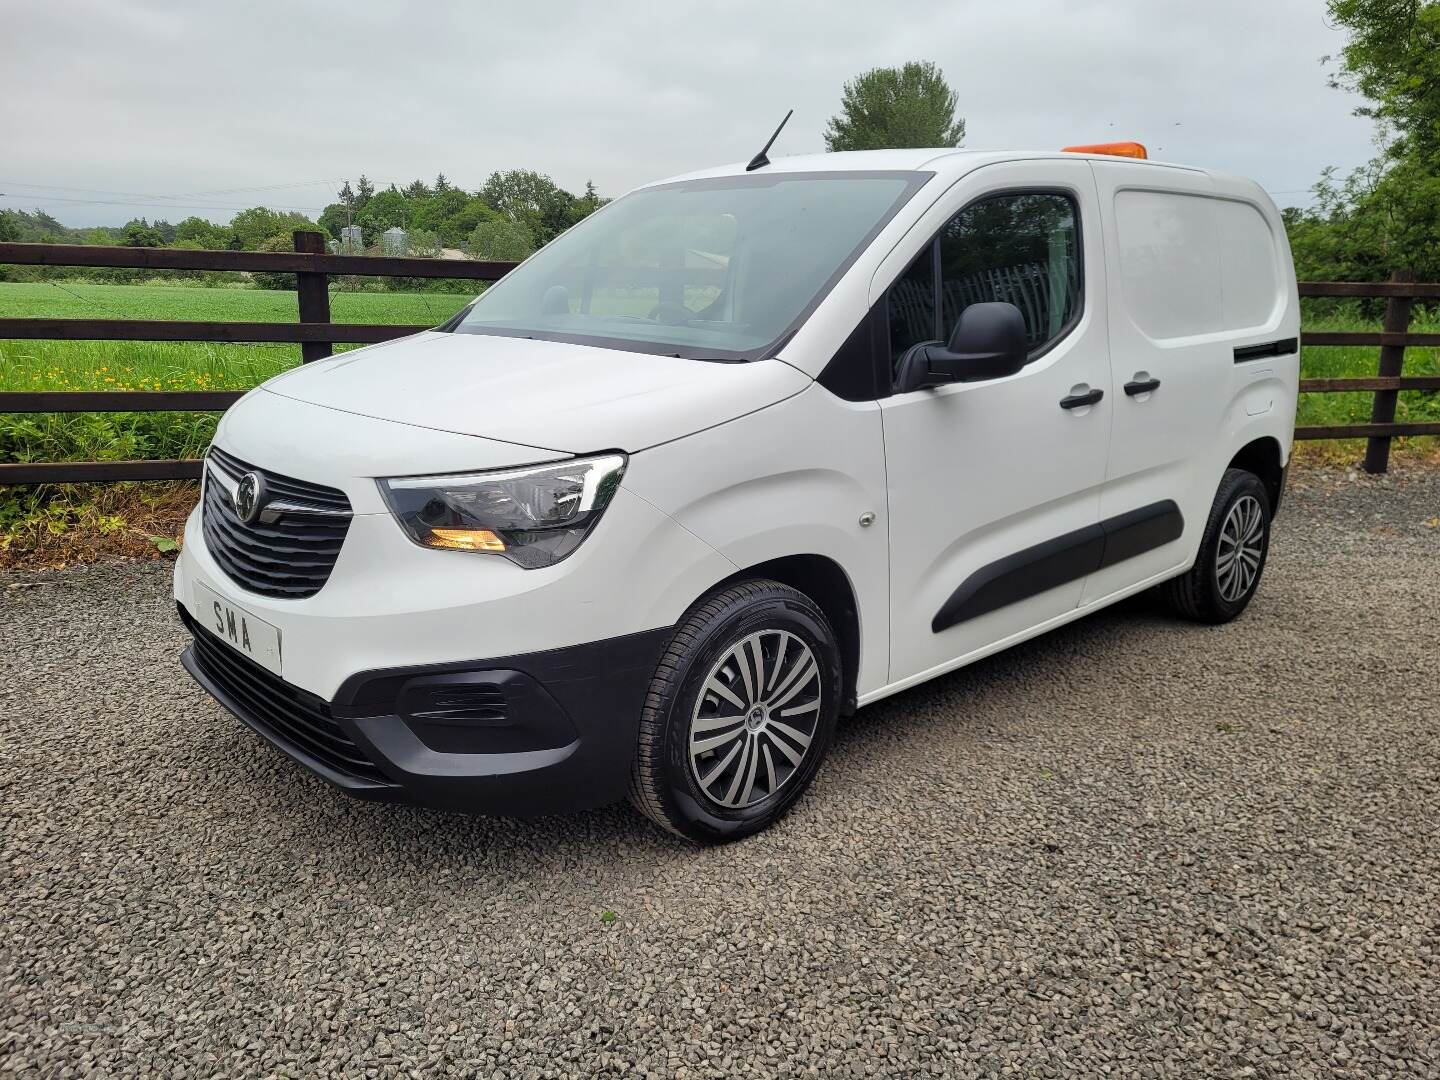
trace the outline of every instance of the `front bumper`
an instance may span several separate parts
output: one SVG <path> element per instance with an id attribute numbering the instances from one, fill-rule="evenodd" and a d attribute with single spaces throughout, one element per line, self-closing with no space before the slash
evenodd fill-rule
<path id="1" fill-rule="evenodd" d="M 329 702 L 280 679 L 240 654 L 196 622 L 181 605 L 180 617 L 196 639 L 181 658 L 187 670 L 215 699 L 278 748 L 327 781 L 358 797 L 473 812 L 525 816 L 602 806 L 624 797 L 635 751 L 640 711 L 669 629 L 659 629 L 576 646 L 467 663 L 449 663 L 368 671 L 349 676 Z"/>

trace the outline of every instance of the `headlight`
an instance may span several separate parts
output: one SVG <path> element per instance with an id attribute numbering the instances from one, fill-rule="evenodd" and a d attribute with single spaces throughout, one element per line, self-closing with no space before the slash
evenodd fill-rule
<path id="1" fill-rule="evenodd" d="M 404 530 L 416 544 L 429 548 L 500 554 L 526 569 L 551 566 L 573 553 L 594 526 L 613 497 L 625 469 L 626 458 L 620 453 L 505 471 L 464 475 L 379 479 L 381 492 Z"/>

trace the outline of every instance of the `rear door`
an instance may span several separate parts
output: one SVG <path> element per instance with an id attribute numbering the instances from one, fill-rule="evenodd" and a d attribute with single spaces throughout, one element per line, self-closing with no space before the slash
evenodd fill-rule
<path id="1" fill-rule="evenodd" d="M 1024 315 L 1031 346 L 1030 362 L 1014 376 L 896 394 L 882 400 L 889 507 L 891 603 L 891 683 L 920 678 L 1073 611 L 1080 601 L 1086 575 L 1098 562 L 1097 516 L 1109 437 L 1111 400 L 1101 248 L 1092 175 L 1085 160 L 1007 162 L 982 168 L 964 178 L 929 213 L 877 273 L 874 299 L 887 307 L 892 363 L 918 341 L 945 338 L 966 305 L 984 301 L 1014 302 Z M 1064 408 L 1060 401 L 1096 393 L 1099 399 L 1088 405 Z"/>

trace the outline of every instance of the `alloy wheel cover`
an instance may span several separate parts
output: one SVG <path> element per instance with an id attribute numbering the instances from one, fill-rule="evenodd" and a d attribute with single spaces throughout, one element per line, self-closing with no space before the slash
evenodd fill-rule
<path id="1" fill-rule="evenodd" d="M 811 750 L 823 704 L 821 668 L 810 646 L 795 634 L 777 628 L 753 632 L 726 650 L 707 674 L 691 717 L 687 737 L 687 754 L 693 779 L 708 799 L 726 810 L 748 809 L 772 797 L 799 773 Z"/>
<path id="2" fill-rule="evenodd" d="M 1215 578 L 1221 597 L 1228 603 L 1236 603 L 1254 587 L 1264 553 L 1264 527 L 1263 512 L 1258 499 L 1251 495 L 1244 495 L 1233 504 L 1227 514 L 1219 534 L 1215 567 Z"/>

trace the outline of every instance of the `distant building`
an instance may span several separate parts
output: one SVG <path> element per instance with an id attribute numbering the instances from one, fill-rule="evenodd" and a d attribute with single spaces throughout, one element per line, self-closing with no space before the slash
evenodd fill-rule
<path id="1" fill-rule="evenodd" d="M 392 227 L 383 233 L 381 239 L 381 248 L 384 255 L 396 257 L 407 254 L 408 238 L 406 230 L 400 227 Z"/>
<path id="2" fill-rule="evenodd" d="M 340 249 L 344 254 L 358 254 L 363 252 L 364 246 L 361 226 L 351 225 L 341 228 Z"/>

